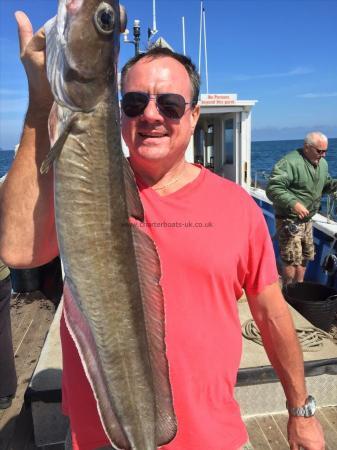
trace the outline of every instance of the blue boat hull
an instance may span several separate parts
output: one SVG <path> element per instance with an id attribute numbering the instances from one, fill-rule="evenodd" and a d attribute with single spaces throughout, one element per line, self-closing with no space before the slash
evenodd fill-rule
<path id="1" fill-rule="evenodd" d="M 309 262 L 306 273 L 305 280 L 320 283 L 329 286 L 337 288 L 337 272 L 330 275 L 322 267 L 327 256 L 331 254 L 336 255 L 336 246 L 331 244 L 335 244 L 334 238 L 317 228 L 314 222 L 314 237 L 315 251 L 316 253 L 314 261 Z M 278 242 L 276 236 L 276 231 L 274 211 L 271 204 L 264 200 L 256 197 L 252 193 L 252 196 L 263 212 L 272 240 L 277 261 L 278 267 L 281 267 L 281 261 L 280 259 Z"/>

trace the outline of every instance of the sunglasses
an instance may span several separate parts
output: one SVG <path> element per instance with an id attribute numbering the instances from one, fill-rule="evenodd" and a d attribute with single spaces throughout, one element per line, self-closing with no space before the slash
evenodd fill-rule
<path id="1" fill-rule="evenodd" d="M 310 144 L 310 148 L 311 147 L 316 151 L 318 155 L 323 155 L 327 153 L 327 149 L 323 150 L 319 149 L 313 145 Z"/>
<path id="2" fill-rule="evenodd" d="M 159 112 L 167 118 L 172 119 L 180 119 L 185 113 L 186 105 L 191 104 L 185 101 L 184 97 L 178 94 L 171 93 L 167 93 L 152 95 L 142 92 L 127 92 L 123 97 L 121 103 L 122 110 L 126 116 L 133 118 L 143 114 L 151 99 L 155 100 L 156 106 Z"/>

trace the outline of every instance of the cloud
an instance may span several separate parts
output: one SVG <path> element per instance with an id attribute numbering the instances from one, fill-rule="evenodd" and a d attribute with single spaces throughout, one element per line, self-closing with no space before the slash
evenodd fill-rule
<path id="1" fill-rule="evenodd" d="M 233 76 L 233 79 L 237 81 L 244 81 L 257 79 L 276 78 L 285 77 L 289 77 L 303 75 L 313 73 L 313 69 L 311 69 L 307 67 L 297 67 L 287 72 L 283 72 L 269 73 L 264 74 L 246 75 L 245 74 L 237 75 Z"/>
<path id="2" fill-rule="evenodd" d="M 312 99 L 317 98 L 322 98 L 337 97 L 337 92 L 329 92 L 331 93 L 325 92 L 327 93 L 309 93 L 301 94 L 297 95 L 297 97 L 302 98 Z"/>

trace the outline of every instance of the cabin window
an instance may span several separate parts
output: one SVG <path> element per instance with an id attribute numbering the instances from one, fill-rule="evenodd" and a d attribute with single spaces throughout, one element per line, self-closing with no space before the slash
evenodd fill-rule
<path id="1" fill-rule="evenodd" d="M 224 147 L 223 151 L 224 157 L 224 163 L 227 164 L 233 164 L 234 160 L 234 134 L 233 130 L 234 126 L 234 122 L 233 118 L 224 121 Z"/>
<path id="2" fill-rule="evenodd" d="M 194 136 L 194 160 L 195 162 L 203 165 L 204 163 L 204 153 L 205 139 L 205 135 L 204 130 L 200 127 L 198 126 L 195 131 Z"/>

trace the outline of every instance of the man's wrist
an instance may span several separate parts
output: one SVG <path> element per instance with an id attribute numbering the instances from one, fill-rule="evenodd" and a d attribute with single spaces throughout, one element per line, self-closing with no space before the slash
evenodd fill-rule
<path id="1" fill-rule="evenodd" d="M 315 414 L 316 408 L 316 402 L 313 396 L 309 395 L 303 404 L 298 406 L 289 406 L 287 401 L 286 406 L 287 408 L 290 416 L 297 417 L 302 417 L 306 418 L 311 417 Z"/>
<path id="2" fill-rule="evenodd" d="M 40 102 L 30 102 L 30 103 L 27 110 L 26 117 L 25 121 L 28 126 L 34 127 L 42 123 L 47 123 L 49 118 L 50 110 L 52 105 L 39 103 Z"/>

